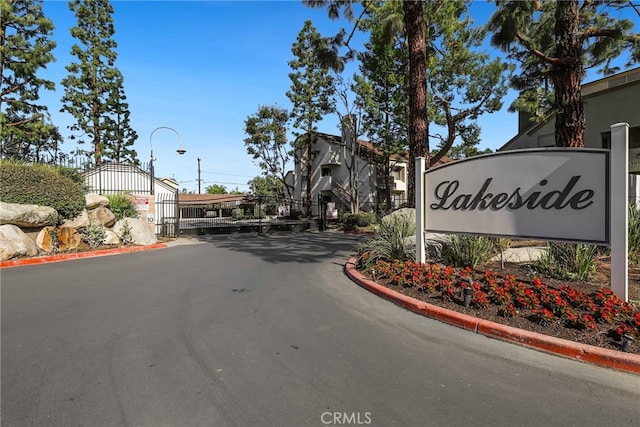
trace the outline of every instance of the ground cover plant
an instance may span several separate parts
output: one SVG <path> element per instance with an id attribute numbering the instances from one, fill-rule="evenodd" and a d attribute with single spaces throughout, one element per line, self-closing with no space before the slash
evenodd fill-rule
<path id="1" fill-rule="evenodd" d="M 437 263 L 422 264 L 411 261 L 390 261 L 378 260 L 369 264 L 369 252 L 364 252 L 359 256 L 357 265 L 361 273 L 381 284 L 406 295 L 435 305 L 499 323 L 595 346 L 640 353 L 640 308 L 617 298 L 608 287 L 592 286 L 578 281 L 582 289 L 556 280 L 529 275 L 525 278 L 502 272 L 468 268 L 456 268 Z M 464 288 L 471 288 L 472 298 L 468 308 L 464 303 Z"/>

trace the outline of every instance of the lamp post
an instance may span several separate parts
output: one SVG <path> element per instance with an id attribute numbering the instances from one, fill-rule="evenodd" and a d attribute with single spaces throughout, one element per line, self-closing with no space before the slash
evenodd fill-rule
<path id="1" fill-rule="evenodd" d="M 151 188 L 150 186 L 151 191 L 151 195 L 154 195 L 154 179 L 155 181 L 154 172 L 154 162 L 153 149 L 152 138 L 154 133 L 159 130 L 164 129 L 169 130 L 173 132 L 177 135 L 179 144 L 177 150 L 176 150 L 179 155 L 185 154 L 186 150 L 182 147 L 180 136 L 178 132 L 174 128 L 163 126 L 161 126 L 156 128 L 151 132 L 150 137 L 150 145 L 151 149 L 150 164 Z"/>

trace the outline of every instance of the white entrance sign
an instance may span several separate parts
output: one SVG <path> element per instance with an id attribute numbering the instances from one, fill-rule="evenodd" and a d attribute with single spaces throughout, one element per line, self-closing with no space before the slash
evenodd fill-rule
<path id="1" fill-rule="evenodd" d="M 608 243 L 607 176 L 609 150 L 543 149 L 510 151 L 475 157 L 452 163 L 427 171 L 425 179 L 425 227 L 428 232 L 460 232 L 476 234 L 572 241 L 602 244 Z"/>
<path id="2" fill-rule="evenodd" d="M 611 150 L 596 149 L 554 148 L 509 151 L 474 157 L 424 171 L 424 158 L 416 158 L 416 261 L 425 263 L 424 232 L 459 233 L 602 244 L 611 244 L 611 289 L 620 299 L 628 300 L 628 272 L 627 268 L 628 248 L 627 234 L 628 224 L 627 208 L 628 176 L 628 123 L 612 125 Z"/>

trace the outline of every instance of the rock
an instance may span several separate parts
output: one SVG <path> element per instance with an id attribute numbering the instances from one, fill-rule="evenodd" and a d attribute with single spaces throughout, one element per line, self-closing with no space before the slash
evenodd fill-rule
<path id="1" fill-rule="evenodd" d="M 120 238 L 123 242 L 127 240 L 125 235 L 123 239 L 123 234 L 125 234 L 125 228 L 129 227 L 132 243 L 138 245 L 151 245 L 157 243 L 157 239 L 153 230 L 146 221 L 141 219 L 129 218 L 124 219 L 116 222 L 112 229 Z"/>
<path id="2" fill-rule="evenodd" d="M 121 244 L 121 241 L 118 235 L 113 231 L 109 229 L 105 230 L 106 237 L 104 243 L 104 245 L 117 246 Z"/>
<path id="3" fill-rule="evenodd" d="M 546 251 L 546 247 L 522 247 L 518 248 L 508 248 L 504 250 L 504 261 L 514 263 L 527 263 L 531 262 L 538 261 Z M 501 254 L 498 254 L 491 259 L 491 261 L 501 261 Z"/>
<path id="4" fill-rule="evenodd" d="M 442 253 L 443 245 L 450 241 L 450 236 L 445 234 L 433 233 L 425 233 L 425 258 L 435 261 L 441 261 L 443 258 Z"/>
<path id="5" fill-rule="evenodd" d="M 36 245 L 46 253 L 59 252 L 64 252 L 77 249 L 81 242 L 81 237 L 76 229 L 68 227 L 58 227 L 46 226 L 38 234 L 36 238 Z M 57 233 L 59 242 L 56 248 L 52 238 L 52 233 L 55 229 Z"/>
<path id="6" fill-rule="evenodd" d="M 17 204 L 0 202 L 0 225 L 5 224 L 11 224 L 22 227 L 40 227 L 52 224 L 51 223 L 51 218 L 58 214 L 56 210 L 50 207 L 26 204 Z"/>
<path id="7" fill-rule="evenodd" d="M 116 222 L 116 218 L 112 211 L 102 205 L 94 209 L 88 210 L 88 217 L 90 223 L 98 223 L 103 225 L 106 227 L 110 227 Z"/>
<path id="8" fill-rule="evenodd" d="M 404 216 L 410 219 L 415 224 L 416 220 L 415 213 L 415 209 L 413 208 L 402 208 L 394 211 L 384 217 L 385 218 L 392 218 L 396 216 Z"/>
<path id="9" fill-rule="evenodd" d="M 38 253 L 38 249 L 36 243 L 23 232 L 18 226 L 10 224 L 0 225 L 0 261 L 11 259 L 17 257 L 27 257 L 36 256 Z"/>
<path id="10" fill-rule="evenodd" d="M 109 199 L 101 195 L 95 194 L 85 194 L 86 209 L 89 210 L 94 209 L 100 207 L 107 207 L 109 204 Z"/>
<path id="11" fill-rule="evenodd" d="M 61 226 L 79 229 L 88 227 L 90 223 L 87 210 L 85 209 L 76 218 L 69 220 L 65 220 Z"/>

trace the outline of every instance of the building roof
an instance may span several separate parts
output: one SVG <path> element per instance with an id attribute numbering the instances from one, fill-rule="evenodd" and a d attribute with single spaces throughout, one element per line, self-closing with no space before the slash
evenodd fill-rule
<path id="1" fill-rule="evenodd" d="M 359 156 L 366 158 L 370 157 L 378 152 L 378 150 L 372 142 L 364 140 L 358 139 L 357 142 L 360 147 L 364 152 L 364 155 Z M 341 136 L 334 135 L 320 132 L 317 132 L 317 136 L 321 137 L 331 143 L 342 144 L 342 140 Z M 408 152 L 403 154 L 392 155 L 391 159 L 395 161 L 408 162 Z M 436 164 L 430 166 L 439 166 L 446 163 L 453 161 L 450 157 L 444 156 Z"/>
<path id="2" fill-rule="evenodd" d="M 640 83 L 640 67 L 609 76 L 581 85 L 581 92 L 583 99 L 588 99 L 610 90 L 618 89 L 631 84 L 636 84 Z M 555 112 L 545 117 L 542 122 L 536 122 L 531 124 L 519 132 L 496 151 L 503 151 L 522 135 L 531 133 L 543 126 L 555 117 Z"/>

